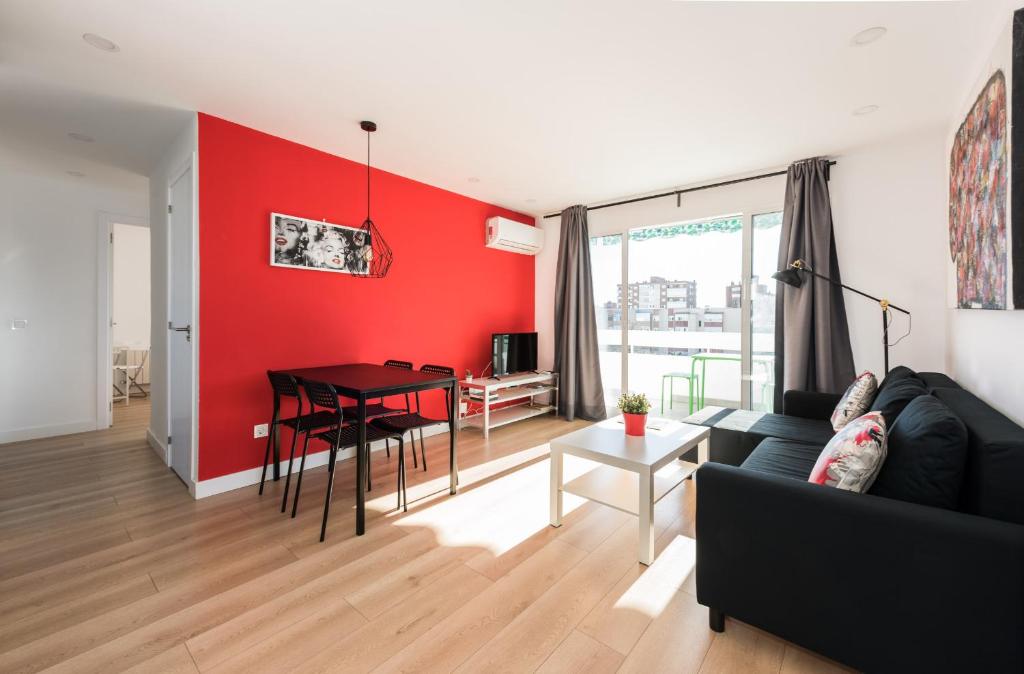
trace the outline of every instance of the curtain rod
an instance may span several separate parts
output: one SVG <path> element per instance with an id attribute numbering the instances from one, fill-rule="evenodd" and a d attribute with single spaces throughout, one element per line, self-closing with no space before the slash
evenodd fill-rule
<path id="1" fill-rule="evenodd" d="M 588 211 L 623 205 L 676 195 L 678 207 L 680 195 L 693 192 L 773 177 L 782 176 L 787 174 L 786 170 L 763 174 L 687 188 L 651 195 L 633 198 L 610 203 L 587 207 Z M 546 219 L 560 216 L 561 212 L 549 214 L 542 216 Z M 837 161 L 828 161 L 828 167 L 836 166 Z"/>

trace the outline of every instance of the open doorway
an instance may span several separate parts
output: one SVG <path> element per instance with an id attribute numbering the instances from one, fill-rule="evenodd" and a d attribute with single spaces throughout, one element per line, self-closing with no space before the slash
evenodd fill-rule
<path id="1" fill-rule="evenodd" d="M 111 308 L 112 378 L 111 397 L 114 426 L 128 415 L 120 413 L 135 405 L 134 415 L 144 414 L 148 420 L 149 415 L 151 298 L 150 289 L 150 229 L 146 226 L 115 222 L 112 227 L 112 303 Z"/>
<path id="2" fill-rule="evenodd" d="M 150 396 L 151 335 L 151 245 L 149 224 L 142 219 L 104 213 L 100 219 L 101 259 L 106 263 L 100 266 L 105 282 L 102 287 L 99 308 L 100 335 L 97 361 L 101 371 L 99 396 L 107 422 L 99 427 L 119 426 L 129 422 L 148 426 L 151 411 Z"/>

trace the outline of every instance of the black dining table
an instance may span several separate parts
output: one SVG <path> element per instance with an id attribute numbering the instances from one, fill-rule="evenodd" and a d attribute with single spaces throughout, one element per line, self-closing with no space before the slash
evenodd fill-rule
<path id="1" fill-rule="evenodd" d="M 447 401 L 449 424 L 450 477 L 449 492 L 454 495 L 457 490 L 457 466 L 456 427 L 458 420 L 456 412 L 457 382 L 455 378 L 436 374 L 366 363 L 355 363 L 286 370 L 282 371 L 300 380 L 308 380 L 331 384 L 339 395 L 356 401 L 357 413 L 356 417 L 358 442 L 356 450 L 357 463 L 356 534 L 363 535 L 365 531 L 365 494 L 369 455 L 363 450 L 366 444 L 366 406 L 368 400 L 435 389 L 448 389 Z M 275 442 L 275 466 L 279 463 L 278 449 Z"/>

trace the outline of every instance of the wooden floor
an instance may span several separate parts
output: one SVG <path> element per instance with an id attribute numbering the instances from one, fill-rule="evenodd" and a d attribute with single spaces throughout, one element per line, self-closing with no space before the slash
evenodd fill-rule
<path id="1" fill-rule="evenodd" d="M 565 525 L 549 528 L 547 440 L 580 425 L 543 417 L 498 429 L 486 443 L 472 430 L 460 435 L 461 492 L 447 497 L 447 436 L 428 439 L 428 472 L 409 472 L 409 513 L 395 513 L 394 460 L 375 453 L 366 536 L 354 536 L 353 462 L 340 464 L 327 543 L 317 542 L 325 479 L 323 467 L 308 473 L 298 519 L 280 514 L 281 481 L 259 498 L 256 486 L 197 501 L 144 443 L 149 406 L 135 402 L 118 410 L 111 430 L 0 446 L 0 672 L 283 672 L 287 671 L 638 672 L 840 672 L 837 666 L 743 624 L 729 620 L 725 634 L 712 633 L 694 595 L 694 485 L 688 481 L 656 506 L 657 560 L 649 569 L 636 563 L 637 520 L 620 512 L 567 496 Z M 587 467 L 566 457 L 567 480 Z"/>

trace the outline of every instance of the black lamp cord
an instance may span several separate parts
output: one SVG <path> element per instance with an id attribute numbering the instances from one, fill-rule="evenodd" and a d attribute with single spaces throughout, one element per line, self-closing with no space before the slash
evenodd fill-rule
<path id="1" fill-rule="evenodd" d="M 367 160 L 366 164 L 367 186 L 367 198 L 366 202 L 367 206 L 367 212 L 366 221 L 370 221 L 370 179 L 371 181 L 370 172 L 370 142 L 371 132 L 367 131 Z"/>
<path id="2" fill-rule="evenodd" d="M 894 346 L 901 342 L 905 338 L 910 335 L 912 328 L 912 314 L 907 313 L 908 319 L 908 327 L 905 333 L 893 342 L 887 344 L 888 347 Z M 892 313 L 890 311 L 886 311 L 887 319 L 887 327 L 892 325 L 893 319 Z"/>

